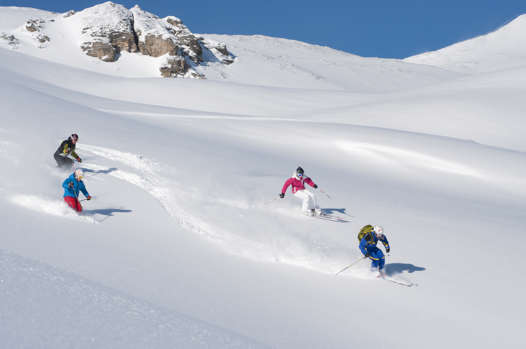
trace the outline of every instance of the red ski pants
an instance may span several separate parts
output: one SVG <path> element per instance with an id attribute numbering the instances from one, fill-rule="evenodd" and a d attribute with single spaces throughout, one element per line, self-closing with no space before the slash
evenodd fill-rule
<path id="1" fill-rule="evenodd" d="M 82 207 L 78 199 L 70 196 L 66 196 L 65 198 L 64 196 L 64 201 L 72 208 L 76 211 L 79 212 L 83 211 L 82 210 Z"/>

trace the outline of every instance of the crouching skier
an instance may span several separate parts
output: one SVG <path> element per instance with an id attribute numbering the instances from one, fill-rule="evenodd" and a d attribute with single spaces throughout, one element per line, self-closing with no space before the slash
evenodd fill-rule
<path id="1" fill-rule="evenodd" d="M 82 207 L 78 199 L 79 191 L 83 193 L 87 200 L 91 200 L 91 197 L 87 191 L 83 181 L 82 180 L 84 176 L 82 169 L 77 169 L 74 173 L 69 176 L 63 183 L 62 185 L 64 189 L 64 201 L 72 208 L 79 213 L 82 212 Z"/>
<path id="2" fill-rule="evenodd" d="M 67 156 L 72 155 L 79 163 L 82 162 L 81 158 L 76 154 L 75 150 L 76 144 L 78 140 L 78 135 L 73 133 L 70 137 L 62 142 L 54 154 L 54 158 L 57 162 L 57 166 L 60 167 L 70 168 L 74 163 L 72 159 Z"/>
<path id="3" fill-rule="evenodd" d="M 287 179 L 283 186 L 281 193 L 279 195 L 280 198 L 284 198 L 286 192 L 289 186 L 292 186 L 292 193 L 298 198 L 303 201 L 302 204 L 302 209 L 305 214 L 312 216 L 321 214 L 321 210 L 318 204 L 316 194 L 306 189 L 304 183 L 306 183 L 315 189 L 317 189 L 318 186 L 313 182 L 311 178 L 305 176 L 304 171 L 300 166 L 297 169 L 289 179 Z"/>
<path id="4" fill-rule="evenodd" d="M 385 264 L 385 257 L 383 253 L 377 246 L 378 241 L 381 241 L 387 253 L 391 252 L 390 251 L 390 247 L 387 239 L 383 233 L 383 228 L 380 226 L 365 225 L 360 231 L 358 235 L 359 247 L 364 256 L 372 260 L 371 266 L 371 270 L 380 272 L 379 273 L 378 277 L 383 277 L 384 275 L 383 269 Z"/>

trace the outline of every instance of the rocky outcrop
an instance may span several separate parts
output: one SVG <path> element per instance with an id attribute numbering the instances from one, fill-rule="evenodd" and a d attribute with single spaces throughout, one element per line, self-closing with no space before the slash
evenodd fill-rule
<path id="1" fill-rule="evenodd" d="M 234 57 L 227 49 L 226 44 L 219 42 L 212 42 L 208 40 L 204 41 L 203 42 L 205 47 L 211 52 L 214 57 L 222 63 L 228 65 L 228 64 L 232 64 L 234 61 Z"/>
<path id="2" fill-rule="evenodd" d="M 224 44 L 208 47 L 209 43 L 205 42 L 202 38 L 193 34 L 178 17 L 170 16 L 162 19 L 155 15 L 143 10 L 137 5 L 129 10 L 122 6 L 111 2 L 107 2 L 74 14 L 81 19 L 83 40 L 81 47 L 87 55 L 95 57 L 107 62 L 115 62 L 119 57 L 121 52 L 125 51 L 130 53 L 139 52 L 144 55 L 155 57 L 167 56 L 160 66 L 161 77 L 187 77 L 204 78 L 195 70 L 199 65 L 207 60 L 205 56 L 213 58 L 211 61 L 229 64 L 233 62 L 233 57 L 228 51 Z"/>
<path id="3" fill-rule="evenodd" d="M 172 16 L 162 19 L 153 14 L 144 11 L 137 5 L 130 10 L 134 16 L 134 27 L 138 40 L 138 46 L 141 53 L 155 57 L 159 57 L 165 55 L 174 56 L 178 56 L 190 59 L 193 63 L 198 64 L 203 61 L 202 55 L 203 53 L 200 41 L 200 38 L 191 33 L 179 18 Z M 189 63 L 186 67 L 190 68 Z"/>
<path id="4" fill-rule="evenodd" d="M 135 33 L 133 29 L 133 15 L 123 6 L 111 2 L 107 2 L 90 8 L 75 14 L 81 18 L 81 29 L 83 41 L 81 45 L 82 50 L 86 52 L 87 55 L 95 57 L 107 62 L 112 62 L 117 60 L 121 51 L 134 52 L 138 52 Z"/>
<path id="5" fill-rule="evenodd" d="M 172 57 L 167 59 L 166 63 L 163 64 L 160 69 L 161 75 L 164 77 L 184 77 L 187 72 L 189 68 L 188 65 L 183 57 Z"/>
<path id="6" fill-rule="evenodd" d="M 73 16 L 76 12 L 77 11 L 71 10 L 68 11 L 62 15 L 64 16 L 62 17 L 67 18 Z"/>
<path id="7" fill-rule="evenodd" d="M 42 48 L 46 47 L 46 44 L 50 41 L 50 37 L 42 32 L 43 29 L 46 22 L 45 20 L 39 18 L 37 19 L 30 19 L 26 21 L 25 25 L 25 29 L 32 34 L 32 38 L 37 42 L 38 47 Z"/>
<path id="8" fill-rule="evenodd" d="M 29 19 L 21 29 L 31 36 L 38 47 L 45 48 L 51 40 L 46 31 L 54 32 L 49 27 L 58 23 L 65 29 L 77 28 L 80 32 L 80 48 L 86 55 L 97 58 L 105 62 L 116 62 L 125 52 L 139 54 L 160 59 L 151 60 L 152 64 L 158 64 L 160 75 L 164 77 L 183 77 L 204 78 L 200 67 L 211 63 L 218 64 L 231 64 L 235 59 L 228 51 L 225 44 L 212 42 L 192 33 L 184 24 L 182 20 L 174 16 L 162 18 L 143 10 L 138 6 L 128 9 L 121 5 L 109 1 L 78 12 L 72 10 L 52 18 L 40 19 Z M 6 34 L 0 37 L 14 47 L 18 42 L 15 37 Z"/>
<path id="9" fill-rule="evenodd" d="M 40 31 L 42 22 L 41 20 L 31 19 L 26 22 L 25 27 L 27 31 L 32 32 Z"/>
<path id="10" fill-rule="evenodd" d="M 1 39 L 7 42 L 7 44 L 10 48 L 15 49 L 17 48 L 19 44 L 19 40 L 13 35 L 11 33 L 11 35 L 4 32 L 3 32 L 1 33 L 0 34 L 0 39 Z"/>
<path id="11" fill-rule="evenodd" d="M 42 34 L 38 34 L 35 39 L 40 43 L 43 44 L 49 42 L 50 40 L 49 36 Z"/>
<path id="12" fill-rule="evenodd" d="M 139 51 L 143 54 L 154 57 L 159 57 L 166 54 L 172 56 L 176 56 L 179 48 L 173 41 L 164 39 L 161 35 L 147 35 L 144 39 L 144 41 L 139 41 L 138 44 Z"/>

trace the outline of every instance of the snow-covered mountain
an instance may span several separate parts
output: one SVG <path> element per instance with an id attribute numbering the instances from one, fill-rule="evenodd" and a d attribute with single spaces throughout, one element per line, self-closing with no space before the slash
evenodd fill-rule
<path id="1" fill-rule="evenodd" d="M 436 51 L 419 54 L 405 59 L 406 62 L 435 66 L 454 71 L 469 73 L 493 72 L 508 69 L 522 68 L 526 67 L 526 14 L 515 19 L 494 32 L 461 42 Z"/>
<path id="2" fill-rule="evenodd" d="M 367 59 L 325 47 L 310 45 L 296 41 L 258 36 L 236 36 L 198 35 L 191 33 L 178 17 L 170 16 L 162 19 L 136 6 L 129 10 L 121 5 L 106 2 L 76 13 L 72 11 L 63 14 L 7 8 L 2 16 L 8 18 L 0 29 L 0 47 L 9 48 L 15 51 L 73 67 L 123 77 L 205 77 L 209 79 L 256 85 L 296 88 L 353 90 L 357 92 L 382 90 L 391 91 L 409 87 L 415 88 L 443 81 L 444 77 L 456 75 L 437 68 L 414 65 L 391 59 Z"/>
<path id="3" fill-rule="evenodd" d="M 208 62 L 204 49 L 202 62 L 185 53 L 192 70 L 207 79 L 161 79 L 161 60 L 170 56 L 151 57 L 140 52 L 140 42 L 147 50 L 149 29 L 158 33 L 169 21 L 140 11 L 106 3 L 77 13 L 57 14 L 35 9 L 0 7 L 0 104 L 2 108 L 0 123 L 0 336 L 3 347 L 85 348 L 250 347 L 303 348 L 424 348 L 467 347 L 488 348 L 521 346 L 524 283 L 519 273 L 526 266 L 519 247 L 525 243 L 526 171 L 525 108 L 526 68 L 507 64 L 483 72 L 386 59 L 361 57 L 318 46 L 288 40 L 258 36 L 195 35 L 200 43 L 223 42 L 234 63 Z M 104 26 L 81 35 L 89 13 L 105 6 L 131 19 L 138 40 L 127 40 L 131 53 L 122 48 L 114 63 L 88 56 L 81 46 Z M 61 182 L 72 173 L 57 168 L 52 155 L 61 141 L 75 131 L 80 137 L 77 149 L 92 201 L 83 201 L 84 215 L 76 215 L 63 203 Z M 385 265 L 389 277 L 410 287 L 378 279 L 363 259 L 338 276 L 333 274 L 360 258 L 356 236 L 364 224 L 383 224 L 392 248 Z M 300 212 L 300 202 L 288 192 L 283 200 L 278 197 L 286 178 L 300 164 L 320 187 L 316 192 L 327 219 L 308 217 Z M 487 51 L 464 50 L 455 59 L 483 62 Z M 512 42 L 495 36 L 494 43 L 512 48 Z M 511 61 L 521 61 L 514 51 L 504 51 Z M 50 38 L 40 44 L 38 34 Z"/>
<path id="4" fill-rule="evenodd" d="M 233 58 L 223 43 L 208 41 L 192 33 L 178 17 L 170 16 L 162 19 L 142 9 L 137 5 L 128 10 L 124 6 L 110 2 L 106 2 L 76 13 L 72 11 L 62 14 L 55 14 L 47 12 L 9 11 L 5 16 L 10 18 L 1 29 L 0 44 L 27 53 L 77 67 L 92 66 L 98 62 L 81 57 L 81 52 L 105 62 L 119 62 L 112 69 L 119 71 L 123 68 L 125 76 L 139 76 L 188 77 L 205 77 L 194 68 L 205 63 L 228 64 L 233 63 Z M 137 68 L 141 65 L 146 67 Z"/>

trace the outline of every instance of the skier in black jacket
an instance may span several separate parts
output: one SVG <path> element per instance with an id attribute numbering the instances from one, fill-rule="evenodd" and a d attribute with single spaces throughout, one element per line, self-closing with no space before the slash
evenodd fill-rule
<path id="1" fill-rule="evenodd" d="M 63 141 L 58 148 L 54 154 L 54 157 L 59 167 L 63 167 L 68 168 L 73 165 L 73 160 L 67 156 L 72 155 L 78 162 L 82 162 L 81 158 L 76 154 L 75 150 L 75 146 L 78 140 L 78 134 L 72 134 L 68 139 Z"/>

